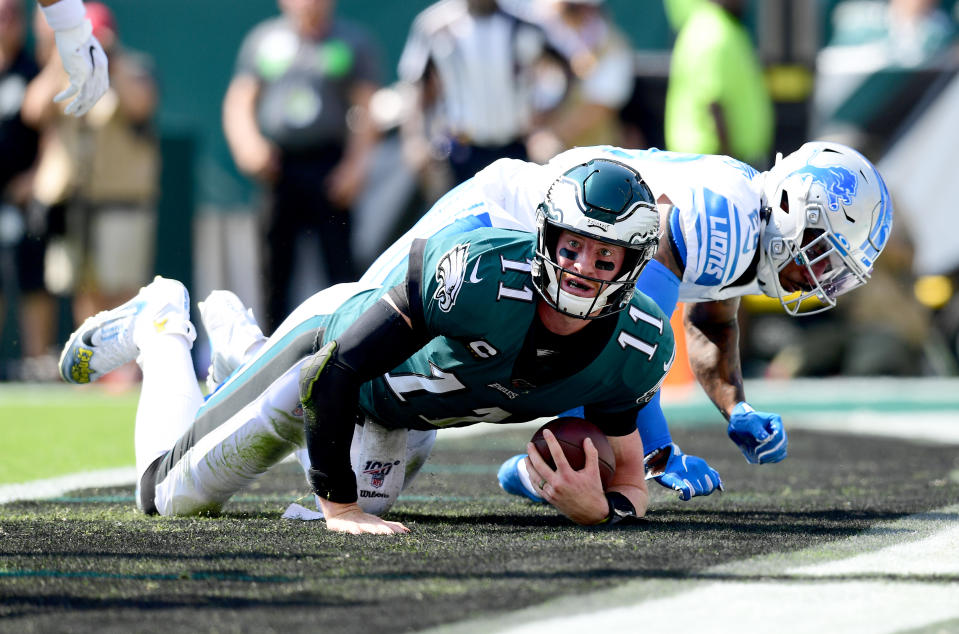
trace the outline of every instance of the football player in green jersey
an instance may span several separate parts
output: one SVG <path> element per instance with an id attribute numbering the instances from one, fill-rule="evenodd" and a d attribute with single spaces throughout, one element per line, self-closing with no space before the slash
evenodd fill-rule
<path id="1" fill-rule="evenodd" d="M 330 530 L 354 533 L 406 533 L 404 525 L 381 519 L 401 488 L 385 486 L 389 478 L 404 480 L 407 464 L 350 458 L 354 433 L 381 430 L 406 442 L 408 429 L 426 432 L 481 422 L 507 424 L 549 416 L 586 403 L 585 415 L 608 435 L 616 457 L 616 472 L 605 492 L 600 484 L 596 448 L 586 444 L 587 464 L 582 471 L 571 470 L 554 438 L 548 437 L 557 467 L 553 471 L 533 452 L 527 469 L 548 502 L 578 524 L 597 524 L 645 514 L 648 503 L 641 440 L 634 424 L 636 413 L 658 389 L 674 357 L 673 337 L 664 315 L 648 297 L 634 292 L 636 279 L 657 248 L 660 221 L 652 194 L 636 171 L 613 160 L 598 160 L 574 167 L 556 181 L 538 211 L 538 233 L 483 228 L 466 235 L 439 235 L 413 244 L 408 266 L 382 287 L 334 286 L 306 301 L 206 403 L 202 403 L 188 355 L 192 332 L 184 289 L 170 280 L 159 280 L 144 289 L 138 298 L 83 325 L 70 342 L 95 379 L 108 369 L 98 359 L 114 364 L 136 356 L 145 372 L 136 429 L 140 508 L 171 516 L 219 509 L 233 494 L 305 442 L 311 462 L 309 477 Z"/>

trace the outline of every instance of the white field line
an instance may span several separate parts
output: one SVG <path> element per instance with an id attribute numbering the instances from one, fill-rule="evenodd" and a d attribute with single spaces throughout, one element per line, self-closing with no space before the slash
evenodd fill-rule
<path id="1" fill-rule="evenodd" d="M 778 634 L 807 634 L 811 632 L 839 632 L 845 634 L 892 634 L 959 618 L 959 602 L 955 585 L 900 582 L 834 582 L 758 583 L 729 582 L 713 584 L 672 598 L 644 602 L 634 606 L 574 617 L 536 622 L 514 628 L 494 630 L 505 634 L 576 633 L 587 631 L 603 631 L 607 628 L 624 628 L 616 631 L 638 631 L 642 624 L 667 623 L 684 632 L 736 632 L 740 634 L 774 632 Z"/>
<path id="2" fill-rule="evenodd" d="M 948 576 L 959 577 L 959 517 L 956 517 L 949 526 L 937 533 L 919 540 L 885 548 L 877 552 L 865 553 L 848 558 L 822 564 L 809 568 L 800 567 L 787 570 L 787 574 L 823 577 L 858 575 L 893 575 Z M 957 608 L 959 608 L 959 589 L 953 587 L 957 592 Z"/>
<path id="3" fill-rule="evenodd" d="M 959 444 L 959 412 L 924 412 L 908 415 L 901 413 L 884 413 L 869 411 L 854 411 L 839 415 L 821 414 L 793 417 L 786 423 L 787 429 L 803 429 L 813 431 L 842 433 L 900 438 L 905 440 L 929 442 L 936 444 Z"/>
<path id="4" fill-rule="evenodd" d="M 703 572 L 697 579 L 635 581 L 610 590 L 572 599 L 560 599 L 521 611 L 429 630 L 435 634 L 465 634 L 495 632 L 504 634 L 579 633 L 586 631 L 639 631 L 655 624 L 669 624 L 671 629 L 687 632 L 787 633 L 829 632 L 875 634 L 899 632 L 959 619 L 959 505 L 882 524 L 858 536 L 791 553 L 780 553 L 722 565 Z M 821 563 L 796 565 L 803 561 L 827 559 Z"/>
<path id="5" fill-rule="evenodd" d="M 134 485 L 136 480 L 136 472 L 133 466 L 68 475 L 18 484 L 0 485 L 0 504 L 25 499 L 40 499 L 59 496 L 71 491 L 84 488 Z"/>

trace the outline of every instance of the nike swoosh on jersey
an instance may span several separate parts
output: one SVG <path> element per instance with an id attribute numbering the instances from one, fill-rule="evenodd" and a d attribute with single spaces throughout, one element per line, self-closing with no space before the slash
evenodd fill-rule
<path id="1" fill-rule="evenodd" d="M 553 355 L 557 354 L 557 351 L 548 349 L 536 349 L 536 355 L 538 358 L 541 357 L 553 356 Z"/>
<path id="2" fill-rule="evenodd" d="M 481 282 L 484 278 L 478 278 L 477 275 L 478 266 L 482 257 L 482 254 L 475 262 L 469 278 L 469 283 L 477 283 Z"/>

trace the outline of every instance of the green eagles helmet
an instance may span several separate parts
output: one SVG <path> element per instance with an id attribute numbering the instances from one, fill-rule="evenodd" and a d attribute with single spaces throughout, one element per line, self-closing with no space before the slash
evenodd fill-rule
<path id="1" fill-rule="evenodd" d="M 551 185 L 545 200 L 537 209 L 537 248 L 531 268 L 534 287 L 550 306 L 568 315 L 585 319 L 602 317 L 623 310 L 629 302 L 640 274 L 645 266 L 655 255 L 659 240 L 659 215 L 652 192 L 637 171 L 622 163 L 607 159 L 596 159 L 569 169 Z M 564 229 L 587 238 L 626 248 L 626 256 L 617 278 L 611 281 L 601 280 L 579 274 L 558 264 L 555 252 L 559 235 Z M 560 282 L 563 276 L 576 276 L 600 284 L 596 297 L 578 297 L 563 290 Z"/>

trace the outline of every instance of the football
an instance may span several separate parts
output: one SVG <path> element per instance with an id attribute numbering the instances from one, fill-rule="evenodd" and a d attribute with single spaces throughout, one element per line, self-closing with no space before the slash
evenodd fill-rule
<path id="1" fill-rule="evenodd" d="M 571 467 L 576 470 L 580 470 L 585 466 L 586 458 L 582 442 L 587 438 L 591 439 L 598 452 L 600 478 L 605 491 L 615 471 L 615 456 L 606 435 L 594 424 L 584 419 L 575 417 L 561 417 L 548 422 L 537 430 L 531 440 L 544 460 L 551 468 L 555 467 L 549 448 L 543 435 L 543 430 L 548 429 L 553 433 L 560 445 Z"/>

